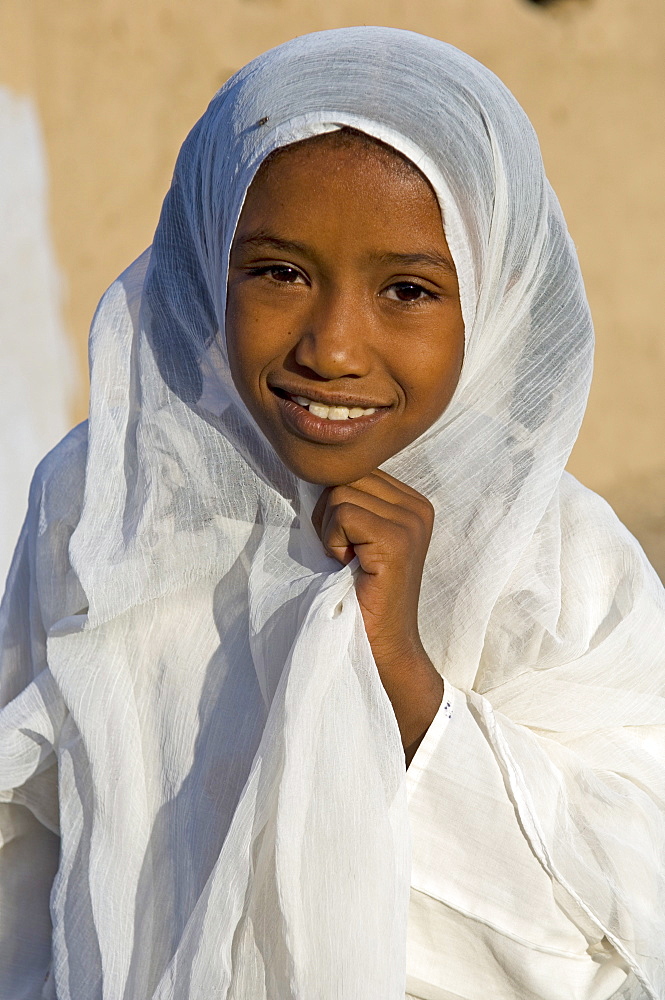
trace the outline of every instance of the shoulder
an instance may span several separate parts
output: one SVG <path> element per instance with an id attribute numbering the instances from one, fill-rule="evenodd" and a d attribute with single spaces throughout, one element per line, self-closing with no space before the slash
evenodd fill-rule
<path id="1" fill-rule="evenodd" d="M 581 670 L 595 661 L 599 672 L 615 679 L 627 665 L 634 664 L 647 675 L 649 668 L 663 675 L 663 643 L 649 638 L 661 634 L 665 621 L 665 589 L 639 544 L 605 500 L 565 473 L 549 506 L 510 577 L 494 609 L 485 640 L 479 675 L 474 688 L 482 693 L 512 681 L 519 685 L 518 677 L 524 673 L 524 684 L 531 684 L 532 671 L 537 670 L 540 677 L 549 668 Z"/>
<path id="2" fill-rule="evenodd" d="M 44 458 L 37 467 L 32 481 L 25 529 L 31 580 L 36 594 L 44 627 L 48 629 L 54 621 L 76 612 L 85 605 L 86 601 L 78 580 L 72 569 L 69 556 L 70 539 L 79 522 L 83 505 L 88 439 L 88 427 L 85 421 L 73 429 Z"/>
<path id="3" fill-rule="evenodd" d="M 620 520 L 610 505 L 601 497 L 585 487 L 568 474 L 564 474 L 559 491 L 559 503 L 561 538 L 561 581 L 577 607 L 587 607 L 597 626 L 617 612 L 620 617 L 629 616 L 640 608 L 644 614 L 643 622 L 665 621 L 665 591 L 662 583 L 637 540 Z"/>
<path id="4" fill-rule="evenodd" d="M 618 573 L 625 572 L 627 568 L 636 569 L 640 567 L 648 573 L 656 575 L 638 541 L 620 520 L 608 502 L 599 495 L 584 486 L 570 474 L 564 472 L 559 489 L 559 507 L 561 520 L 562 548 L 570 550 L 571 558 L 576 552 L 590 557 L 592 562 L 601 560 L 607 570 L 611 568 Z"/>
<path id="5" fill-rule="evenodd" d="M 42 528 L 55 521 L 66 521 L 75 527 L 82 507 L 88 440 L 88 422 L 84 421 L 75 427 L 44 457 L 35 470 L 30 489 L 29 505 L 32 510 L 38 509 L 40 513 L 40 524 Z"/>
<path id="6" fill-rule="evenodd" d="M 87 449 L 87 423 L 73 429 L 39 464 L 32 478 L 27 516 L 16 548 L 0 610 L 0 707 L 12 700 L 46 666 L 46 633 L 50 625 L 70 608 L 79 609 L 85 601 L 69 563 L 68 552 L 69 540 L 78 520 L 82 505 Z"/>

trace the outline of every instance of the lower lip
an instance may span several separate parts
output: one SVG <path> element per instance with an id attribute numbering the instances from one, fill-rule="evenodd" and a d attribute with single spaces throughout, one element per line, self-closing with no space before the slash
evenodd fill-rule
<path id="1" fill-rule="evenodd" d="M 289 430 L 306 439 L 320 443 L 345 443 L 354 441 L 382 420 L 388 414 L 390 407 L 380 407 L 374 413 L 352 419 L 336 420 L 317 417 L 291 399 L 276 396 L 283 420 Z"/>

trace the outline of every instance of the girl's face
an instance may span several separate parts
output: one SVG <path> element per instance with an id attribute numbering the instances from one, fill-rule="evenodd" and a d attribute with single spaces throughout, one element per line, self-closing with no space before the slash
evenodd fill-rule
<path id="1" fill-rule="evenodd" d="M 455 267 L 443 231 L 439 207 L 433 191 L 421 174 L 391 151 L 360 139 L 341 138 L 333 133 L 283 149 L 261 167 L 249 189 L 231 249 L 226 323 L 230 369 L 239 394 L 284 463 L 301 479 L 324 485 L 346 484 L 367 475 L 425 431 L 443 413 L 457 385 L 464 353 L 464 332 Z"/>

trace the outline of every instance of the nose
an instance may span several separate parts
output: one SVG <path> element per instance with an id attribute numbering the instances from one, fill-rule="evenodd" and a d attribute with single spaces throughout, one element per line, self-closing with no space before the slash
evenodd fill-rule
<path id="1" fill-rule="evenodd" d="M 295 347 L 294 356 L 298 365 L 308 369 L 322 379 L 331 380 L 346 377 L 361 377 L 369 373 L 371 360 L 368 339 L 371 321 L 361 297 L 350 292 L 332 290 L 320 293 L 304 320 L 302 332 Z"/>

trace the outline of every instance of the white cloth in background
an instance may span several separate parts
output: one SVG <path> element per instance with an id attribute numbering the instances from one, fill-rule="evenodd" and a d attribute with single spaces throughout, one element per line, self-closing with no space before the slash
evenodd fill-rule
<path id="1" fill-rule="evenodd" d="M 77 428 L 39 467 L 3 610 L 0 735 L 0 831 L 0 996 L 119 1000 L 401 999 L 598 1000 L 665 996 L 665 661 L 663 589 L 639 547 L 604 503 L 562 473 L 584 409 L 590 374 L 592 330 L 575 252 L 543 170 L 533 130 L 513 98 L 488 70 L 443 42 L 392 29 L 353 28 L 301 37 L 260 57 L 226 83 L 183 146 L 153 245 L 105 294 L 92 326 L 90 426 Z M 396 721 L 375 669 L 353 587 L 353 570 L 325 558 L 308 519 L 316 493 L 285 470 L 242 406 L 228 375 L 223 326 L 228 251 L 247 186 L 270 150 L 342 124 L 362 129 L 407 154 L 429 178 L 440 199 L 446 233 L 459 273 L 467 350 L 460 384 L 444 416 L 385 468 L 429 497 L 437 512 L 419 611 L 423 641 L 446 682 L 445 701 L 406 774 Z"/>
<path id="2" fill-rule="evenodd" d="M 0 591 L 4 587 L 17 537 L 24 516 L 30 482 L 36 464 L 60 439 L 70 426 L 73 389 L 73 359 L 63 323 L 60 277 L 49 229 L 48 166 L 37 111 L 32 101 L 0 85 L 0 533 Z"/>

